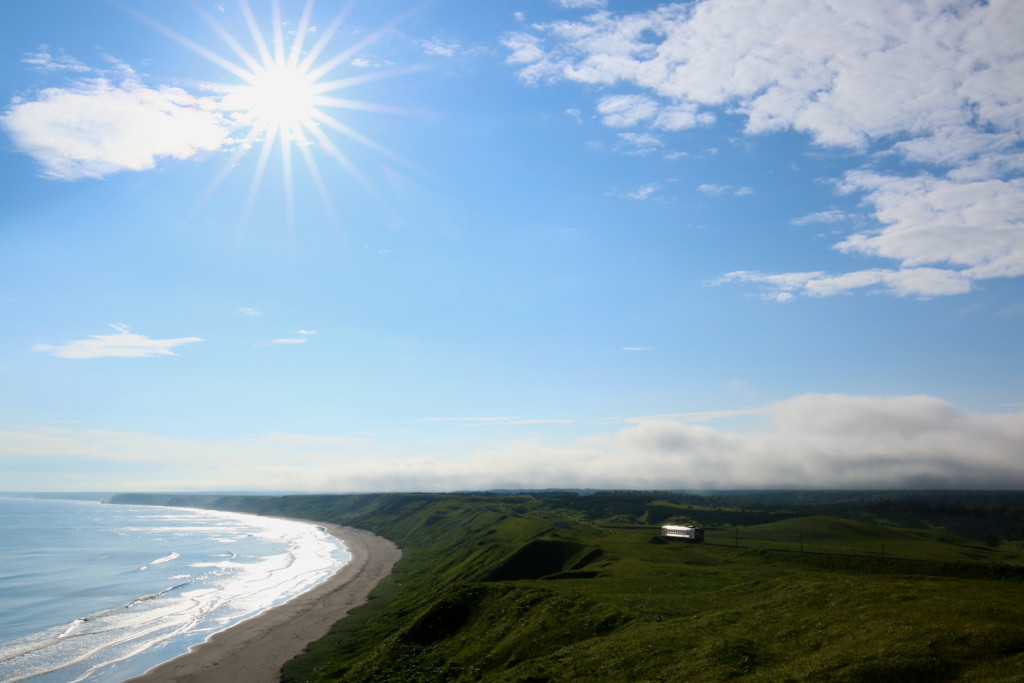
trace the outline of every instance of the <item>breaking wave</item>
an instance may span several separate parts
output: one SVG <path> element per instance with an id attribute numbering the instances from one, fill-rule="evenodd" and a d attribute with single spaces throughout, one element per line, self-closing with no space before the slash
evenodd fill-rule
<path id="1" fill-rule="evenodd" d="M 304 592 L 337 571 L 348 559 L 342 545 L 317 526 L 298 522 L 213 512 L 175 510 L 192 536 L 191 544 L 164 554 L 140 567 L 149 571 L 135 574 L 150 582 L 163 581 L 163 585 L 48 629 L 0 644 L 0 681 L 7 683 L 30 680 L 34 683 L 59 683 L 121 681 L 176 656 L 220 630 Z M 160 527 L 132 526 L 126 539 L 138 542 L 139 535 L 156 534 L 181 542 L 175 530 L 162 518 Z M 240 535 L 238 548 L 227 549 L 219 540 L 225 538 L 224 524 L 242 527 L 250 533 Z M 206 539 L 196 537 L 197 517 L 214 522 L 206 528 Z"/>

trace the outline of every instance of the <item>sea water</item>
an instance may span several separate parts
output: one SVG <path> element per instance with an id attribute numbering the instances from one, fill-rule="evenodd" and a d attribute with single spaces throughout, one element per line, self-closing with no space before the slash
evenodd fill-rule
<path id="1" fill-rule="evenodd" d="M 28 680 L 33 683 L 116 682 L 142 673 L 161 662 L 179 656 L 214 633 L 302 593 L 334 573 L 351 558 L 342 544 L 317 526 L 301 522 L 214 511 L 76 501 L 0 498 L 0 683 Z"/>

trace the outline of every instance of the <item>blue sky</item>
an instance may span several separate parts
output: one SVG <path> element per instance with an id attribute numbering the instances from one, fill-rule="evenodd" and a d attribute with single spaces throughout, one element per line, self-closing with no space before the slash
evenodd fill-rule
<path id="1" fill-rule="evenodd" d="M 1024 59 L 1018 46 L 1024 6 L 1014 2 L 618 2 L 611 0 L 304 2 L 271 0 L 126 3 L 44 0 L 0 5 L 2 119 L 0 241 L 0 490 L 434 490 L 526 486 L 679 488 L 1024 486 L 1024 153 Z"/>

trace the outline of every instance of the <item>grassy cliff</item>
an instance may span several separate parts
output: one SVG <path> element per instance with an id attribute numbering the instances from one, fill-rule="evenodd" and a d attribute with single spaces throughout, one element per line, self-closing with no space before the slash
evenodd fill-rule
<path id="1" fill-rule="evenodd" d="M 957 535 L 932 523 L 925 506 L 897 527 L 870 516 L 870 506 L 847 503 L 847 517 L 816 514 L 824 509 L 788 501 L 765 504 L 666 494 L 621 492 L 589 495 L 383 494 L 340 496 L 117 496 L 115 502 L 180 505 L 299 517 L 366 528 L 398 543 L 404 557 L 367 603 L 284 668 L 284 681 L 692 681 L 1018 681 L 1024 664 L 1024 560 L 1019 539 L 1004 538 L 1017 508 L 1005 505 L 994 523 L 1004 537 L 991 544 Z M 656 534 L 657 524 L 690 521 L 709 527 L 707 544 L 664 543 Z M 993 529 L 973 523 L 974 537 L 991 537 Z"/>

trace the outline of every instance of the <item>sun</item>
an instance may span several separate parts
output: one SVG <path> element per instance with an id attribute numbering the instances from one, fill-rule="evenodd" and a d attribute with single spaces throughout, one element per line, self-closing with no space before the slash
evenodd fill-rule
<path id="1" fill-rule="evenodd" d="M 273 147 L 280 153 L 288 225 L 290 232 L 294 227 L 293 149 L 301 155 L 312 181 L 332 216 L 336 212 L 312 150 L 317 150 L 350 172 L 363 187 L 375 194 L 367 179 L 331 138 L 340 135 L 410 169 L 414 165 L 351 126 L 331 110 L 383 113 L 412 113 L 402 108 L 339 97 L 337 93 L 366 83 L 416 71 L 418 67 L 393 67 L 376 71 L 353 72 L 351 66 L 357 56 L 411 15 L 409 11 L 336 52 L 329 50 L 329 44 L 351 10 L 354 2 L 345 4 L 322 31 L 312 23 L 315 0 L 306 0 L 299 19 L 287 33 L 280 0 L 267 0 L 271 11 L 270 34 L 266 36 L 248 0 L 237 0 L 249 32 L 250 48 L 245 47 L 246 38 L 228 31 L 215 16 L 196 6 L 197 11 L 233 54 L 233 58 L 198 43 L 131 8 L 124 8 L 138 19 L 225 70 L 237 80 L 233 83 L 205 83 L 204 88 L 218 94 L 220 111 L 232 122 L 235 151 L 199 201 L 204 202 L 236 166 L 241 156 L 256 146 L 261 147 L 241 220 L 244 224 L 253 209 Z"/>
<path id="2" fill-rule="evenodd" d="M 259 69 L 253 75 L 250 83 L 237 87 L 229 97 L 231 106 L 242 112 L 257 131 L 264 132 L 275 128 L 285 134 L 311 125 L 318 110 L 318 94 L 315 81 L 308 71 L 296 65 L 272 64 L 268 67 Z"/>

